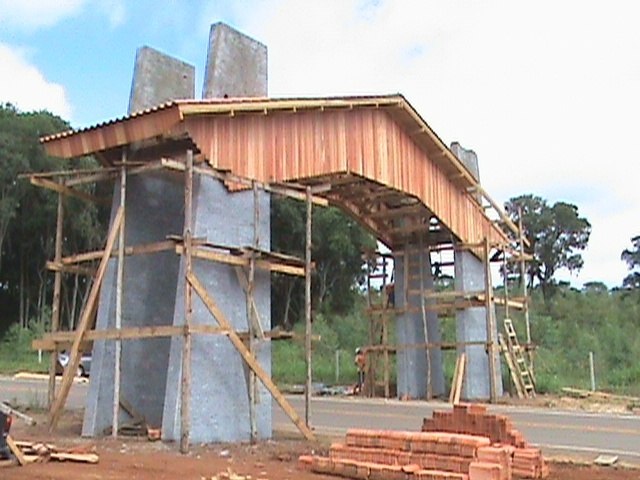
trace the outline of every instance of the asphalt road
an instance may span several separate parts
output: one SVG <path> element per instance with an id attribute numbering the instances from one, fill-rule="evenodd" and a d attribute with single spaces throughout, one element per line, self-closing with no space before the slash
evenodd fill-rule
<path id="1" fill-rule="evenodd" d="M 592 459 L 601 454 L 619 455 L 621 461 L 640 465 L 640 415 L 605 414 L 523 407 L 490 406 L 489 411 L 507 414 L 529 442 L 540 446 L 547 454 L 579 457 Z M 318 434 L 337 437 L 343 435 L 347 428 L 380 428 L 416 430 L 420 428 L 423 417 L 430 416 L 434 409 L 448 408 L 444 403 L 326 397 L 312 398 L 311 407 L 311 423 Z M 42 406 L 46 404 L 47 380 L 29 380 L 0 377 L 0 400 L 17 400 L 21 405 Z M 87 383 L 75 383 L 71 390 L 66 408 L 82 409 L 87 389 Z M 274 429 L 287 432 L 295 432 L 296 428 L 274 402 Z M 288 396 L 289 400 L 302 417 L 304 412 L 304 402 L 301 396 Z"/>

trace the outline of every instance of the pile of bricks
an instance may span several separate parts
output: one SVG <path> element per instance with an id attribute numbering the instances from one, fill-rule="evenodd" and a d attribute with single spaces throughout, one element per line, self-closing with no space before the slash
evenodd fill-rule
<path id="1" fill-rule="evenodd" d="M 520 432 L 514 428 L 510 419 L 504 415 L 496 415 L 487 413 L 486 406 L 473 404 L 454 405 L 453 411 L 434 411 L 432 418 L 425 418 L 423 422 L 422 431 L 452 432 L 473 435 L 488 436 L 493 444 L 513 447 L 510 454 L 513 473 L 516 477 L 538 479 L 548 477 L 548 468 L 539 449 L 530 447 Z"/>
<path id="2" fill-rule="evenodd" d="M 512 428 L 511 423 L 506 417 L 487 414 L 485 407 L 477 405 L 455 406 L 454 412 L 434 412 L 434 418 L 425 421 L 422 432 L 388 431 L 353 429 L 348 431 L 344 443 L 331 444 L 328 457 L 314 456 L 302 456 L 299 460 L 302 467 L 318 473 L 329 474 L 350 478 L 368 480 L 510 480 L 513 476 L 536 479 L 548 476 L 548 470 L 539 449 L 528 447 L 521 434 Z M 444 428 L 440 431 L 432 430 L 436 425 Z"/>
<path id="3" fill-rule="evenodd" d="M 522 435 L 518 430 L 514 429 L 510 419 L 504 415 L 487 414 L 486 406 L 474 404 L 460 404 L 454 406 L 453 411 L 434 411 L 432 418 L 425 418 L 423 422 L 422 431 L 433 431 L 462 433 L 485 436 L 490 438 L 492 442 L 519 447 L 525 447 L 526 443 Z"/>

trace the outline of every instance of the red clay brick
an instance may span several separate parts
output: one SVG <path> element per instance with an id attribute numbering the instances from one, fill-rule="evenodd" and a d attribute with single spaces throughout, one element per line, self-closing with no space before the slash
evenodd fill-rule
<path id="1" fill-rule="evenodd" d="M 498 464 L 482 462 L 472 462 L 469 467 L 469 480 L 500 480 L 502 476 L 502 467 Z"/>

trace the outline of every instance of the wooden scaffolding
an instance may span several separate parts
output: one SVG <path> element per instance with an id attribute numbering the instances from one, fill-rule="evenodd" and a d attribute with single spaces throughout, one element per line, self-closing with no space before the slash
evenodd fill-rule
<path id="1" fill-rule="evenodd" d="M 292 184 L 268 184 L 215 169 L 194 155 L 190 148 L 182 160 L 167 158 L 143 163 L 127 161 L 127 150 L 123 149 L 121 163 L 114 167 L 26 174 L 32 184 L 58 192 L 58 202 L 54 259 L 45 266 L 54 273 L 54 291 L 52 309 L 51 331 L 33 342 L 33 348 L 50 352 L 48 397 L 50 429 L 55 428 L 63 411 L 83 352 L 88 351 L 96 340 L 114 341 L 116 345 L 112 435 L 117 437 L 119 411 L 127 403 L 120 396 L 121 341 L 151 338 L 180 336 L 184 338 L 182 356 L 180 409 L 181 451 L 188 452 L 190 425 L 191 346 L 193 335 L 219 335 L 226 336 L 249 368 L 249 405 L 251 440 L 257 440 L 255 406 L 258 381 L 262 383 L 285 413 L 307 439 L 315 438 L 309 424 L 311 384 L 311 275 L 313 267 L 311 252 L 312 204 L 327 206 L 327 200 L 316 195 L 317 191 L 327 191 L 327 186 L 307 186 Z M 277 330 L 263 331 L 253 295 L 256 269 L 305 277 L 305 359 L 307 366 L 304 420 L 300 417 L 258 362 L 255 355 L 257 342 L 293 338 L 293 333 Z M 124 263 L 127 256 L 148 254 L 171 250 L 185 258 L 184 325 L 128 327 L 123 323 Z M 125 245 L 125 229 L 127 177 L 164 169 L 182 173 L 184 180 L 184 229 L 182 236 L 168 235 L 164 240 L 142 245 Z M 246 246 L 215 245 L 204 238 L 194 238 L 192 222 L 193 184 L 194 175 L 210 176 L 236 188 L 252 189 L 254 193 L 254 229 L 253 244 Z M 119 182 L 120 201 L 102 250 L 63 256 L 63 226 L 65 197 L 72 196 L 87 201 L 105 201 L 77 189 L 78 185 L 112 180 Z M 259 249 L 258 226 L 260 213 L 257 200 L 259 190 L 304 201 L 307 205 L 305 259 Z M 234 266 L 247 303 L 248 331 L 236 330 L 192 268 L 193 258 Z M 62 275 L 67 273 L 87 275 L 92 279 L 89 295 L 75 330 L 61 332 L 60 311 Z M 115 328 L 96 330 L 95 326 L 99 292 L 111 257 L 117 258 Z M 201 300 L 218 325 L 192 324 L 192 306 L 194 292 Z M 58 354 L 62 349 L 69 350 L 69 358 L 58 390 L 55 379 Z"/>
<path id="2" fill-rule="evenodd" d="M 429 252 L 451 252 L 456 249 L 474 251 L 481 258 L 485 266 L 485 280 L 484 289 L 480 291 L 467 291 L 426 289 L 422 277 L 420 291 L 408 291 L 409 282 L 405 279 L 403 283 L 406 291 L 402 293 L 406 300 L 409 293 L 421 295 L 420 307 L 396 307 L 392 298 L 395 287 L 393 254 L 379 251 L 365 253 L 363 257 L 365 264 L 367 306 L 366 311 L 369 328 L 369 344 L 363 348 L 367 361 L 366 379 L 362 394 L 371 397 L 379 395 L 380 389 L 385 399 L 390 397 L 390 356 L 401 350 L 416 349 L 424 350 L 426 355 L 431 350 L 457 350 L 462 346 L 483 345 L 491 356 L 502 353 L 518 398 L 535 397 L 535 378 L 533 366 L 534 345 L 531 340 L 529 309 L 530 302 L 525 275 L 526 263 L 532 257 L 524 252 L 525 242 L 521 221 L 516 228 L 512 223 L 513 244 L 489 244 L 488 240 L 475 244 L 465 244 L 442 241 L 442 237 L 436 237 L 436 243 L 426 246 Z M 473 307 L 485 307 L 488 337 L 486 342 L 473 341 L 461 342 L 431 342 L 425 333 L 425 343 L 406 344 L 389 342 L 389 326 L 396 315 L 407 312 L 422 313 L 426 333 L 426 312 L 436 312 L 444 318 L 454 318 L 457 311 Z M 462 353 L 457 360 L 451 388 L 451 400 L 459 398 L 465 360 Z M 515 297 L 510 294 L 508 278 L 508 263 L 515 263 L 519 266 L 521 295 Z M 526 330 L 526 343 L 520 345 L 510 314 L 514 310 L 522 311 Z M 491 275 L 491 264 L 499 264 L 503 272 L 504 283 L 501 295 L 494 291 Z M 496 399 L 497 370 L 494 362 L 489 361 L 490 399 L 493 403 Z M 496 307 L 504 309 L 504 318 L 502 329 L 498 328 L 495 312 Z M 427 399 L 431 398 L 431 372 L 427 372 Z M 451 262 L 438 262 L 438 268 L 454 266 Z M 431 369 L 429 361 L 426 368 Z"/>

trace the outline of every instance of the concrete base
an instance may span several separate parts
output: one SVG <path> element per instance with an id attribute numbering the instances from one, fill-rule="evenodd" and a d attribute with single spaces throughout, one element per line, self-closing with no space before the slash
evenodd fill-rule
<path id="1" fill-rule="evenodd" d="M 172 325 L 179 260 L 173 251 L 126 257 L 124 262 L 123 327 Z M 161 241 L 169 234 L 181 234 L 183 228 L 182 201 L 182 184 L 179 176 L 161 172 L 129 177 L 126 204 L 126 217 L 125 226 L 126 246 Z M 150 425 L 157 426 L 161 425 L 170 345 L 168 337 L 123 341 L 121 359 L 121 397 L 126 400 L 139 412 L 143 413 Z M 91 379 L 86 403 L 82 433 L 86 436 L 98 436 L 112 424 L 114 385 L 115 341 L 95 341 L 93 349 Z M 100 294 L 96 329 L 115 328 L 116 288 L 116 259 L 112 259 L 108 266 Z M 112 212 L 116 212 L 119 201 L 119 184 L 115 189 Z M 128 417 L 122 411 L 122 421 Z"/>
<path id="2" fill-rule="evenodd" d="M 419 294 L 411 294 L 405 299 L 405 277 L 408 279 L 409 290 L 420 291 L 420 266 L 422 267 L 423 285 L 425 289 L 433 289 L 433 280 L 429 253 L 426 247 L 420 256 L 419 246 L 409 244 L 406 260 L 404 254 L 394 255 L 395 283 L 395 306 L 402 309 L 405 305 L 418 311 L 404 313 L 396 317 L 396 344 L 426 343 L 425 334 Z M 427 398 L 427 355 L 424 349 L 404 349 L 396 352 L 397 374 L 397 393 L 399 398 Z M 440 396 L 445 394 L 444 376 L 441 350 L 431 349 L 429 353 L 431 384 L 431 396 Z M 426 318 L 428 342 L 441 342 L 441 336 L 439 320 L 435 312 L 426 312 Z M 405 276 L 405 267 L 409 269 Z"/>
<path id="3" fill-rule="evenodd" d="M 458 353 L 465 352 L 467 360 L 461 397 L 466 400 L 485 400 L 490 398 L 489 356 L 484 345 L 472 345 L 458 348 Z M 470 252 L 465 250 L 456 250 L 454 254 L 455 272 L 455 288 L 459 291 L 476 292 L 485 290 L 485 267 L 482 261 Z M 482 307 L 475 307 L 459 311 L 456 315 L 456 340 L 460 342 L 479 341 L 486 342 L 488 337 L 487 333 L 486 308 Z M 497 360 L 497 395 L 501 396 L 503 392 L 500 369 L 500 362 Z M 497 339 L 497 329 L 493 337 Z"/>
<path id="4" fill-rule="evenodd" d="M 249 393 L 249 372 L 244 362 L 226 336 L 194 335 L 192 343 L 191 442 L 233 442 L 250 440 Z M 253 213 L 254 197 L 253 191 L 229 193 L 220 181 L 203 176 L 194 181 L 194 236 L 207 238 L 209 242 L 222 245 L 237 246 L 251 245 L 253 241 L 254 222 Z M 247 331 L 248 326 L 245 295 L 232 266 L 194 259 L 194 272 L 232 325 L 238 330 Z M 180 415 L 181 369 L 183 338 L 173 337 L 171 347 L 162 430 L 163 440 L 176 440 L 180 438 Z M 254 296 L 260 314 L 261 324 L 265 331 L 270 329 L 270 272 L 256 270 Z M 271 438 L 271 396 L 260 383 L 255 407 L 258 438 Z M 259 193 L 259 228 L 260 249 L 270 249 L 270 199 L 267 194 Z M 175 304 L 174 325 L 184 325 L 184 258 L 180 270 L 180 278 Z M 193 324 L 218 325 L 194 291 L 193 312 Z M 271 372 L 271 346 L 266 340 L 257 347 L 257 360 L 266 372 Z"/>

